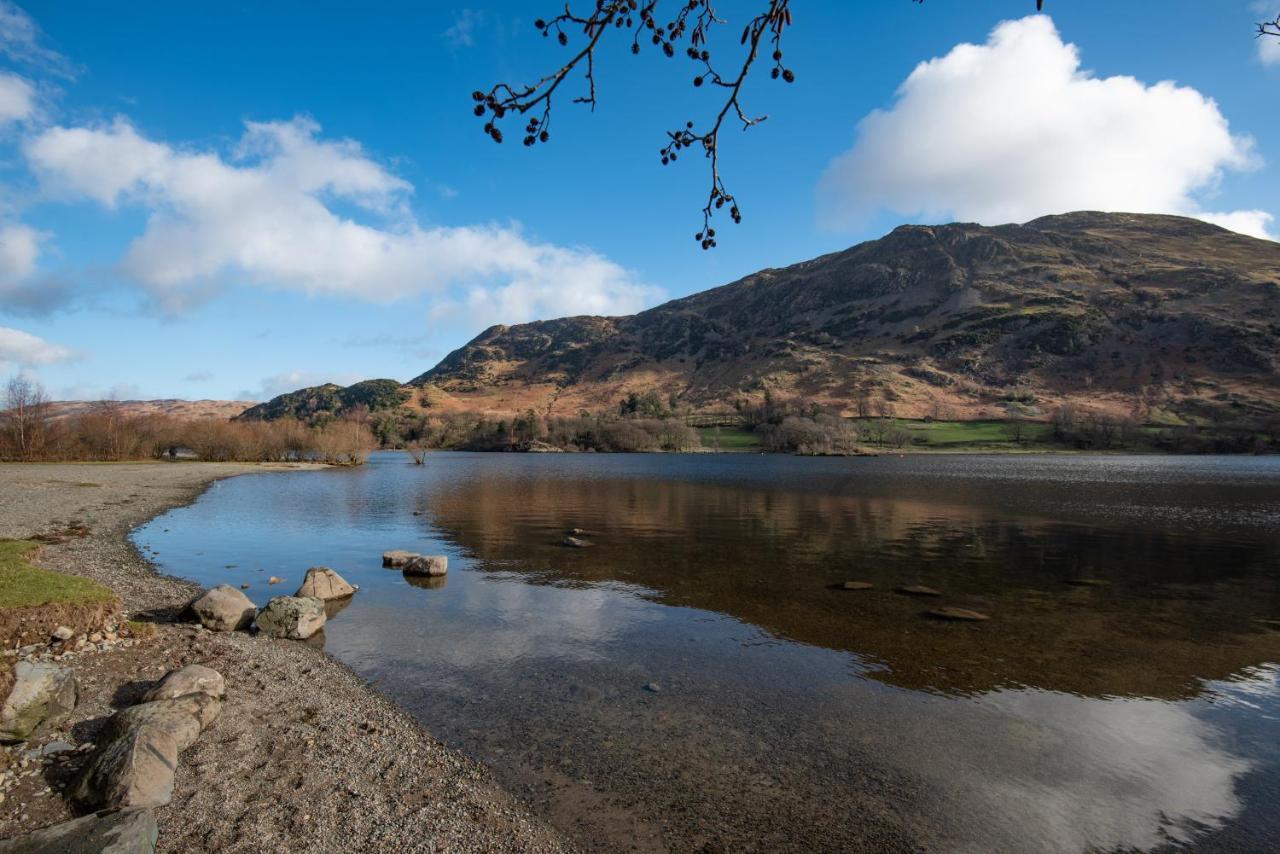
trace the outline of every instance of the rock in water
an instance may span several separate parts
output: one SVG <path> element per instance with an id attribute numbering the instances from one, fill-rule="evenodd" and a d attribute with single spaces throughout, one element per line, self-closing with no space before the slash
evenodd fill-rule
<path id="1" fill-rule="evenodd" d="M 0 854 L 48 854 L 53 851 L 62 854 L 151 854 L 154 850 L 158 832 L 153 813 L 149 808 L 121 810 L 100 815 L 94 814 L 46 827 L 23 836 L 0 841 Z"/>
<path id="2" fill-rule="evenodd" d="M 221 702 L 203 693 L 193 693 L 174 698 L 142 703 L 122 710 L 113 715 L 104 727 L 100 738 L 111 740 L 123 737 L 131 730 L 146 727 L 162 730 L 174 738 L 178 750 L 182 751 L 194 744 L 200 735 L 220 714 Z"/>
<path id="3" fill-rule="evenodd" d="M 931 587 L 920 585 L 914 585 L 910 586 L 904 586 L 896 588 L 896 592 L 906 595 L 919 596 L 942 596 L 941 591 Z"/>
<path id="4" fill-rule="evenodd" d="M 205 628 L 215 631 L 234 631 L 246 627 L 252 622 L 256 610 L 251 600 L 240 591 L 228 585 L 223 584 L 211 588 L 192 602 L 190 608 Z"/>
<path id="5" fill-rule="evenodd" d="M 874 584 L 862 581 L 845 581 L 841 587 L 844 590 L 856 591 L 874 589 Z"/>
<path id="6" fill-rule="evenodd" d="M 405 565 L 403 571 L 405 575 L 439 577 L 447 574 L 448 560 L 446 556 L 420 556 L 415 557 Z"/>
<path id="7" fill-rule="evenodd" d="M 308 569 L 303 583 L 295 594 L 295 597 L 310 597 L 324 600 L 341 599 L 350 597 L 356 592 L 356 588 L 348 583 L 336 572 L 332 569 L 327 567 L 313 567 Z"/>
<path id="8" fill-rule="evenodd" d="M 102 744 L 74 790 L 74 799 L 83 805 L 94 808 L 155 807 L 166 805 L 171 800 L 179 750 L 175 736 L 162 728 L 144 725 L 128 730 L 123 736 Z"/>
<path id="9" fill-rule="evenodd" d="M 563 546 L 573 548 L 585 548 L 590 547 L 592 543 L 574 536 L 568 536 L 563 539 L 560 544 Z"/>
<path id="10" fill-rule="evenodd" d="M 400 568 L 405 566 L 413 559 L 420 556 L 416 553 L 402 550 L 393 550 L 382 553 L 383 567 L 392 568 Z"/>
<path id="11" fill-rule="evenodd" d="M 972 610 L 954 607 L 943 607 L 926 612 L 928 616 L 936 619 L 954 621 L 966 621 L 973 622 L 990 620 L 989 616 Z"/>
<path id="12" fill-rule="evenodd" d="M 75 708 L 78 696 L 78 687 L 71 668 L 48 663 L 19 661 L 14 670 L 14 684 L 0 711 L 0 742 L 11 743 L 23 741 L 41 728 L 53 727 L 65 721 Z"/>
<path id="13" fill-rule="evenodd" d="M 310 637 L 323 627 L 326 621 L 324 602 L 318 598 L 278 596 L 271 599 L 264 608 L 259 611 L 257 617 L 257 625 L 260 631 L 270 637 L 302 640 Z"/>
<path id="14" fill-rule="evenodd" d="M 216 670 L 202 665 L 194 664 L 171 671 L 164 676 L 158 684 L 147 692 L 143 697 L 144 702 L 176 698 L 191 694 L 202 693 L 219 700 L 225 698 L 226 690 L 224 677 Z"/>

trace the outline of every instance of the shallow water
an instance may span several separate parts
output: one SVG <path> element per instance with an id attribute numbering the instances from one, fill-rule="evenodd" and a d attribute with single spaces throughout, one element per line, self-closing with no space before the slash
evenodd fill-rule
<path id="1" fill-rule="evenodd" d="M 364 469 L 245 476 L 217 483 L 196 504 L 167 513 L 134 533 L 165 570 L 205 583 L 249 584 L 255 602 L 295 590 L 308 566 L 331 565 L 362 590 L 326 628 L 326 648 L 422 720 L 434 735 L 490 764 L 510 788 L 584 845 L 611 848 L 695 850 L 710 842 L 733 850 L 900 849 L 1067 851 L 1201 847 L 1207 850 L 1267 850 L 1280 836 L 1280 479 L 1278 458 L 1043 457 L 981 456 L 831 459 L 743 455 L 521 455 L 441 453 L 415 468 L 404 454 L 376 454 Z M 411 583 L 379 560 L 392 547 L 450 556 L 444 583 Z M 990 616 L 981 623 L 943 622 L 924 613 L 940 606 L 964 607 Z M 557 545 L 576 526 L 593 545 L 580 551 Z M 943 595 L 924 599 L 893 592 L 902 585 L 928 585 Z M 872 582 L 872 591 L 833 590 L 846 579 Z"/>

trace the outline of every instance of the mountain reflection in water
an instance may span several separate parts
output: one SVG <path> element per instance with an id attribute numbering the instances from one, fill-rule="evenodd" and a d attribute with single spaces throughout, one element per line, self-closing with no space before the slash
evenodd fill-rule
<path id="1" fill-rule="evenodd" d="M 138 542 L 158 548 L 165 568 L 207 583 L 261 580 L 260 570 L 299 580 L 307 565 L 328 564 L 362 587 L 351 606 L 326 627 L 327 648 L 417 715 L 434 735 L 489 762 L 508 785 L 588 846 L 689 849 L 709 841 L 774 850 L 925 847 L 1018 850 L 1152 849 L 1177 843 L 1246 850 L 1276 834 L 1280 651 L 1280 465 L 1269 459 L 1050 458 L 968 457 L 840 460 L 715 456 L 551 456 L 438 454 L 420 469 L 397 455 L 377 455 L 363 471 L 238 477 L 138 531 Z M 448 583 L 425 583 L 379 567 L 380 551 L 398 547 L 450 554 Z M 945 604 L 989 614 L 986 623 L 927 620 L 922 612 Z M 944 595 L 924 600 L 893 593 L 901 585 L 928 585 Z M 557 545 L 570 528 L 584 528 L 585 550 Z M 832 589 L 850 578 L 875 584 L 869 591 Z"/>

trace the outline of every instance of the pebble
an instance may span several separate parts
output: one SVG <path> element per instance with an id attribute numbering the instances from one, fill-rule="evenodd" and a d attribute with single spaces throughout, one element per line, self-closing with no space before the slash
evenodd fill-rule
<path id="1" fill-rule="evenodd" d="M 914 585 L 910 586 L 904 586 L 896 588 L 896 592 L 906 595 L 921 596 L 941 596 L 942 592 L 934 588 L 921 585 Z"/>
<path id="2" fill-rule="evenodd" d="M 644 690 L 654 693 L 658 693 L 662 690 L 660 685 L 656 682 L 651 682 L 644 685 Z"/>
<path id="3" fill-rule="evenodd" d="M 875 588 L 873 583 L 862 581 L 847 581 L 842 584 L 842 589 L 854 591 L 859 590 L 867 590 Z"/>
<path id="4" fill-rule="evenodd" d="M 964 621 L 973 622 L 990 620 L 989 616 L 972 610 L 953 607 L 945 607 L 926 611 L 927 615 L 936 619 L 955 621 Z"/>

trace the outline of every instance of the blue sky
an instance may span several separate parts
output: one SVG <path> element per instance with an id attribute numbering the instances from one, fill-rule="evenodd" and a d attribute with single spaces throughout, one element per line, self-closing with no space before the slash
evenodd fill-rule
<path id="1" fill-rule="evenodd" d="M 1260 236 L 1276 233 L 1280 118 L 1270 106 L 1280 74 L 1280 52 L 1253 39 L 1254 21 L 1280 13 L 1280 2 L 1173 0 L 1158 5 L 1090 0 L 1047 0 L 1047 17 L 1034 17 L 1033 0 L 832 2 L 793 0 L 794 22 L 783 43 L 796 83 L 773 82 L 761 67 L 746 88 L 747 108 L 770 119 L 747 132 L 725 131 L 721 167 L 745 214 L 741 226 L 717 221 L 720 246 L 704 253 L 695 242 L 708 175 L 697 156 L 661 168 L 657 156 L 664 130 L 707 117 L 718 106 L 709 87 L 693 90 L 688 60 L 630 54 L 622 38 L 605 47 L 597 70 L 601 101 L 594 114 L 560 99 L 551 144 L 526 150 L 512 121 L 501 147 L 483 137 L 468 94 L 498 80 L 526 82 L 550 70 L 565 51 L 533 30 L 533 16 L 553 13 L 557 3 L 465 1 L 461 3 L 106 4 L 64 1 L 0 6 L 0 370 L 30 372 L 56 397 L 259 397 L 326 380 L 415 376 L 489 324 L 588 312 L 623 313 L 877 237 L 901 222 L 1016 221 L 1079 207 L 1196 214 Z M 733 0 L 717 51 L 734 56 L 746 0 Z"/>

